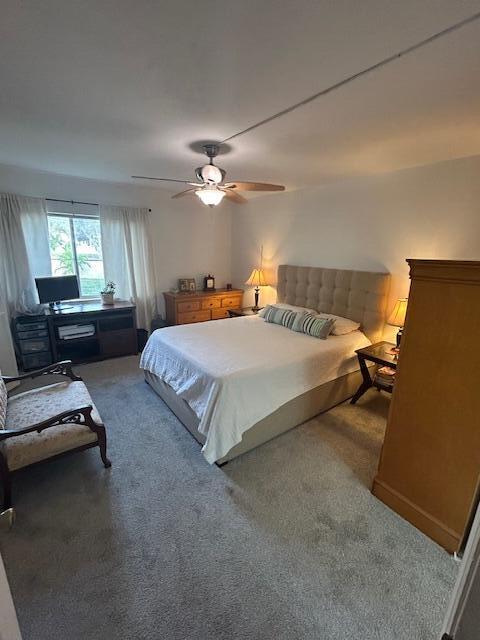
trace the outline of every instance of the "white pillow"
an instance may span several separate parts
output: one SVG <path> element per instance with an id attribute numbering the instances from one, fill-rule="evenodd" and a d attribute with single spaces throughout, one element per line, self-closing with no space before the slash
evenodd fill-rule
<path id="1" fill-rule="evenodd" d="M 318 315 L 323 318 L 335 320 L 331 334 L 336 336 L 347 334 L 359 329 L 360 327 L 360 323 L 353 321 L 349 319 L 332 314 L 320 313 Z"/>
<path id="2" fill-rule="evenodd" d="M 274 304 L 268 305 L 260 310 L 258 314 L 259 317 L 264 317 L 268 306 L 281 309 L 285 309 L 290 310 L 296 312 L 307 312 L 317 314 L 317 311 L 308 308 L 296 306 L 284 303 L 276 303 Z"/>

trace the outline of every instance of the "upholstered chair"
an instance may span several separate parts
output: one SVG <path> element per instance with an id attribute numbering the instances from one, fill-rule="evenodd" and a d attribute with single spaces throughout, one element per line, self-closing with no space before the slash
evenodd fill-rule
<path id="1" fill-rule="evenodd" d="M 14 515 L 12 506 L 11 477 L 19 469 L 67 454 L 98 446 L 103 463 L 106 468 L 111 466 L 106 451 L 106 431 L 99 414 L 82 379 L 73 372 L 71 361 L 63 361 L 31 373 L 14 377 L 0 376 L 0 479 L 3 485 L 3 511 L 12 524 Z M 61 381 L 37 387 L 26 391 L 13 393 L 6 388 L 9 383 L 23 383 L 29 379 L 47 376 L 58 375 Z"/>

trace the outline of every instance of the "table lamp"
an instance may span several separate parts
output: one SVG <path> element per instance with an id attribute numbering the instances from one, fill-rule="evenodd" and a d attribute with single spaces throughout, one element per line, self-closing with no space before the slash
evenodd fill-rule
<path id="1" fill-rule="evenodd" d="M 260 307 L 258 306 L 260 286 L 261 287 L 270 285 L 269 284 L 264 271 L 262 267 L 258 268 L 254 268 L 251 273 L 249 278 L 245 283 L 246 285 L 255 287 L 255 303 L 252 309 L 255 312 L 259 311 Z"/>
<path id="2" fill-rule="evenodd" d="M 397 348 L 399 348 L 403 331 L 408 301 L 408 298 L 399 298 L 395 304 L 394 308 L 387 322 L 391 325 L 399 327 L 396 338 L 396 344 Z"/>

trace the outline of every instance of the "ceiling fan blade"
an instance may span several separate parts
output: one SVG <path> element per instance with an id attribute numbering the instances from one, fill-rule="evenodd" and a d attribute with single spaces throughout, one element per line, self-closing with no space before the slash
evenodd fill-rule
<path id="1" fill-rule="evenodd" d="M 225 187 L 243 191 L 284 191 L 286 187 L 282 185 L 270 184 L 268 183 L 250 182 L 231 181 L 223 185 Z"/>
<path id="2" fill-rule="evenodd" d="M 248 200 L 232 189 L 230 188 L 219 188 L 225 193 L 225 197 L 239 204 L 243 204 L 248 202 Z"/>
<path id="3" fill-rule="evenodd" d="M 184 184 L 193 184 L 187 180 L 174 179 L 164 178 L 155 177 L 141 176 L 131 176 L 131 178 L 138 179 L 142 179 L 160 181 L 176 182 Z"/>
<path id="4" fill-rule="evenodd" d="M 194 195 L 196 188 L 192 188 L 185 190 L 175 194 L 172 197 L 172 199 L 174 199 L 182 197 L 186 195 Z"/>

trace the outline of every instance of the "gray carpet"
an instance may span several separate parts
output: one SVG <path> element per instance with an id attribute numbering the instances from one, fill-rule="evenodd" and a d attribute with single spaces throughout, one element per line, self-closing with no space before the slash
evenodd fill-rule
<path id="1" fill-rule="evenodd" d="M 376 469 L 389 399 L 372 390 L 354 407 L 344 404 L 221 468 L 206 464 L 196 443 L 143 380 L 134 357 L 79 367 L 107 426 L 112 470 L 104 470 L 96 449 L 19 473 L 15 482 L 17 521 L 13 530 L 0 536 L 1 547 L 25 640 L 126 639 L 196 640 L 219 639 L 437 640 L 446 603 L 457 568 L 446 553 L 372 497 L 368 489 Z"/>

